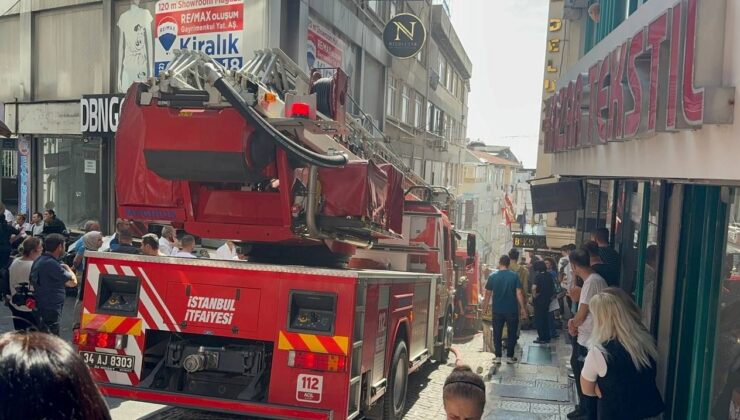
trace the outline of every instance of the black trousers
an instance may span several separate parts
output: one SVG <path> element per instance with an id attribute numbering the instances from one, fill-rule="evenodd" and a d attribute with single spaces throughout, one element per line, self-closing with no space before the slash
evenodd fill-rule
<path id="1" fill-rule="evenodd" d="M 535 304 L 534 308 L 534 312 L 535 324 L 537 329 L 538 335 L 538 339 L 544 341 L 548 341 L 551 339 L 550 332 L 550 324 L 549 320 L 551 316 L 549 312 L 549 304 L 547 305 L 542 304 L 542 305 Z"/>
<path id="2" fill-rule="evenodd" d="M 55 309 L 50 310 L 46 309 L 46 310 L 38 310 L 39 320 L 39 329 L 42 331 L 59 336 L 60 334 L 60 323 L 61 311 L 53 310 Z"/>
<path id="3" fill-rule="evenodd" d="M 580 380 L 585 358 L 588 352 L 587 348 L 577 343 L 577 337 L 573 337 L 573 349 L 571 357 L 571 364 L 574 374 L 581 412 L 590 420 L 597 420 L 597 410 L 598 398 L 584 395 L 581 386 Z"/>
<path id="4" fill-rule="evenodd" d="M 37 322 L 36 318 L 32 312 L 26 311 L 21 311 L 17 309 L 11 305 L 9 305 L 10 310 L 12 314 L 12 319 L 15 331 L 29 330 L 37 327 Z"/>
<path id="5" fill-rule="evenodd" d="M 507 328 L 507 357 L 512 357 L 514 356 L 517 339 L 517 335 L 519 320 L 517 313 L 503 314 L 498 314 L 494 313 L 492 316 L 493 328 L 493 337 L 495 353 L 497 357 L 502 357 L 502 339 L 504 324 Z"/>

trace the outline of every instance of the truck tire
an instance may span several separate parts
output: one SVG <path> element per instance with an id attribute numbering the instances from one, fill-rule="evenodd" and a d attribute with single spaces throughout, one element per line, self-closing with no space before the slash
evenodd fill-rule
<path id="1" fill-rule="evenodd" d="M 387 381 L 388 385 L 383 401 L 383 419 L 388 420 L 398 420 L 402 419 L 405 409 L 406 398 L 408 383 L 409 358 L 406 344 L 402 339 L 396 343 L 391 366 Z"/>

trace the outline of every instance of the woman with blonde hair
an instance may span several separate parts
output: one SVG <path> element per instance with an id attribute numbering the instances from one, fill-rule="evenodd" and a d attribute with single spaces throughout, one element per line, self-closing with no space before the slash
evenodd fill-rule
<path id="1" fill-rule="evenodd" d="M 589 349 L 580 378 L 582 389 L 585 395 L 598 396 L 598 419 L 603 420 L 617 419 L 622 420 L 643 419 L 656 416 L 664 410 L 664 403 L 655 383 L 657 349 L 653 338 L 640 321 L 639 312 L 626 301 L 624 296 L 612 290 L 598 293 L 589 301 L 589 309 L 594 319 L 594 327 L 589 342 Z"/>

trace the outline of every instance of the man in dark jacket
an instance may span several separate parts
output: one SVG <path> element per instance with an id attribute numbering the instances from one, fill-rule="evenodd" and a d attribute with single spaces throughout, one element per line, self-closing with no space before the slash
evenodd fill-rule
<path id="1" fill-rule="evenodd" d="M 77 279 L 73 271 L 65 264 L 61 264 L 58 260 L 65 252 L 65 238 L 58 234 L 49 234 L 44 241 L 44 253 L 33 263 L 30 276 L 33 287 L 34 285 L 40 329 L 59 336 L 59 323 L 66 294 L 66 287 L 77 287 Z"/>
<path id="2" fill-rule="evenodd" d="M 57 218 L 54 210 L 49 209 L 44 212 L 44 224 L 43 233 L 44 235 L 55 234 L 63 234 L 66 230 L 66 226 L 63 221 Z"/>

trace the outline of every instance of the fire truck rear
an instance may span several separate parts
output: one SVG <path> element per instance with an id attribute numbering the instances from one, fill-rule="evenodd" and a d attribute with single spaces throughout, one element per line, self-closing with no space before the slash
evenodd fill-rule
<path id="1" fill-rule="evenodd" d="M 446 361 L 453 337 L 451 325 L 455 234 L 446 212 L 434 202 L 439 193 L 427 186 L 409 188 L 421 181 L 376 139 L 363 122 L 345 113 L 347 78 L 338 68 L 332 77 L 308 77 L 279 50 L 260 51 L 240 72 L 229 71 L 203 54 L 183 51 L 155 81 L 133 84 L 124 101 L 116 143 L 116 193 L 121 217 L 154 224 L 168 224 L 205 238 L 239 241 L 248 251 L 249 262 L 87 253 L 82 316 L 73 338 L 106 396 L 274 418 L 354 418 L 382 403 L 383 418 L 398 419 L 404 414 L 408 375 L 430 360 Z M 387 246 L 385 255 L 364 254 L 368 248 L 401 241 L 404 246 Z M 424 226 L 411 223 L 412 217 L 424 217 Z"/>

